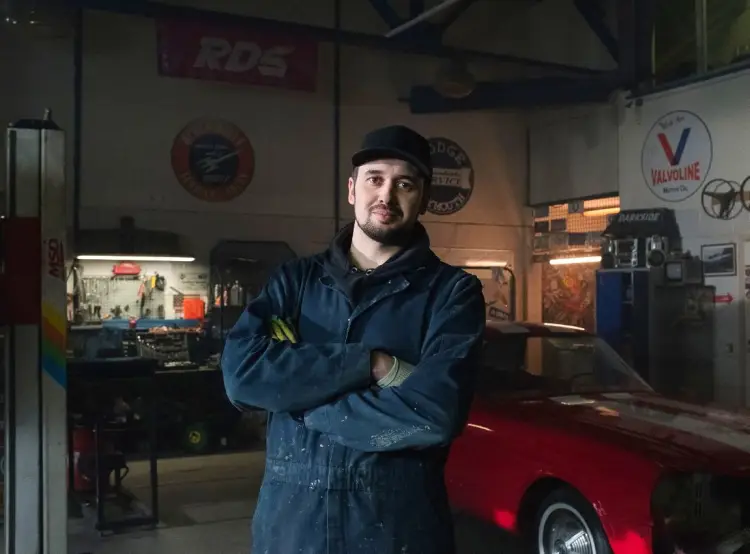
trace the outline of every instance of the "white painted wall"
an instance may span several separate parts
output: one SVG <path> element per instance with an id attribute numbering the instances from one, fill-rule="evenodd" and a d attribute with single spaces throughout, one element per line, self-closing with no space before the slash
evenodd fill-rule
<path id="1" fill-rule="evenodd" d="M 602 103 L 555 109 L 535 110 L 530 114 L 529 127 L 531 162 L 530 167 L 529 201 L 532 205 L 557 204 L 564 203 L 570 200 L 617 194 L 618 186 L 618 112 L 616 103 Z"/>
<path id="2" fill-rule="evenodd" d="M 718 295 L 730 293 L 734 299 L 730 305 L 717 305 L 717 366 L 715 382 L 719 401 L 727 405 L 750 404 L 748 391 L 747 350 L 748 342 L 746 316 L 748 308 L 745 284 L 745 267 L 750 264 L 746 244 L 750 237 L 750 214 L 742 207 L 739 194 L 730 220 L 713 219 L 704 210 L 704 199 L 710 214 L 711 210 L 710 198 L 702 196 L 703 184 L 719 178 L 741 183 L 750 173 L 745 146 L 750 140 L 750 107 L 746 91 L 750 85 L 750 73 L 743 72 L 645 98 L 642 105 L 626 100 L 622 103 L 619 140 L 620 164 L 620 196 L 623 209 L 665 207 L 674 209 L 683 235 L 685 247 L 699 255 L 702 244 L 736 243 L 738 275 L 729 277 L 707 278 L 707 283 L 716 286 Z M 642 168 L 642 156 L 650 129 L 666 114 L 677 110 L 686 110 L 698 116 L 708 128 L 710 140 L 700 130 L 700 125 L 694 123 L 679 169 L 701 161 L 701 179 L 686 183 L 686 193 L 664 193 L 664 187 L 647 182 L 651 169 L 666 169 L 670 167 L 659 145 L 646 146 L 646 151 L 653 154 L 653 161 Z M 676 150 L 684 124 L 677 123 L 664 129 L 672 148 Z M 729 190 L 726 184 L 721 190 Z"/>

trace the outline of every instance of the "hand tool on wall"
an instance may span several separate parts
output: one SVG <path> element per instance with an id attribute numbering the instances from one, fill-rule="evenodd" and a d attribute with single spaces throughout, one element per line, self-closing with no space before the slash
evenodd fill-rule
<path id="1" fill-rule="evenodd" d="M 154 288 L 155 288 L 160 291 L 165 291 L 166 285 L 166 277 L 162 276 L 157 273 L 158 274 L 155 274 L 154 284 Z"/>
<path id="2" fill-rule="evenodd" d="M 144 279 L 139 287 L 137 295 L 139 300 L 139 316 L 142 318 L 145 314 L 144 307 L 145 309 L 146 293 L 146 284 Z"/>

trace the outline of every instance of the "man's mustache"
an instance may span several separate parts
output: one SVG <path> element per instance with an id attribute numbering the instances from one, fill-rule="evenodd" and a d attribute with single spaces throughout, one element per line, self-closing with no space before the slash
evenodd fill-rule
<path id="1" fill-rule="evenodd" d="M 381 204 L 379 204 L 370 208 L 370 212 L 381 211 L 386 211 L 390 215 L 395 215 L 399 216 L 403 215 L 402 211 L 397 207 L 393 206 L 389 206 Z"/>

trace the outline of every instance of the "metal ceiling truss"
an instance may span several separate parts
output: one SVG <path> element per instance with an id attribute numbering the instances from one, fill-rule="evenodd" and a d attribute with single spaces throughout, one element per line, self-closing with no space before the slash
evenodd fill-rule
<path id="1" fill-rule="evenodd" d="M 526 108 L 545 106 L 561 106 L 588 103 L 606 102 L 617 87 L 619 81 L 617 72 L 612 72 L 600 77 L 544 77 L 503 82 L 479 82 L 472 93 L 465 98 L 453 99 L 444 97 L 431 86 L 418 86 L 412 87 L 408 101 L 412 112 L 416 114 L 443 113 L 466 111 Z"/>
<path id="2" fill-rule="evenodd" d="M 608 26 L 605 19 L 606 13 L 602 4 L 601 0 L 574 0 L 574 4 L 578 12 L 586 22 L 592 31 L 597 37 L 613 59 L 619 63 L 619 50 L 618 43 Z"/>
<path id="3" fill-rule="evenodd" d="M 384 21 L 391 29 L 385 36 L 390 39 L 407 31 L 412 37 L 415 33 L 429 40 L 440 42 L 445 31 L 473 4 L 476 0 L 444 0 L 440 3 L 430 8 L 426 8 L 424 0 L 410 0 L 410 14 L 409 19 L 404 20 L 398 16 L 388 0 L 368 0 L 374 9 L 379 13 Z M 435 23 L 429 20 L 436 15 L 440 15 L 440 23 Z"/>
<path id="4" fill-rule="evenodd" d="M 651 45 L 654 17 L 653 0 L 617 0 L 617 39 L 609 28 L 605 19 L 606 14 L 601 0 L 572 0 L 579 13 L 618 65 L 617 70 L 600 72 L 595 75 L 562 76 L 546 77 L 500 82 L 479 82 L 473 92 L 464 98 L 454 99 L 442 97 L 432 86 L 415 86 L 411 90 L 408 100 L 412 113 L 438 113 L 509 108 L 521 108 L 607 102 L 613 93 L 618 90 L 635 88 L 641 83 L 648 83 L 651 77 Z"/>
<path id="5" fill-rule="evenodd" d="M 375 10 L 391 29 L 386 37 L 346 30 L 186 7 L 145 0 L 76 0 L 80 8 L 113 12 L 122 14 L 158 18 L 186 19 L 262 28 L 295 34 L 303 34 L 322 42 L 333 42 L 372 49 L 445 58 L 459 58 L 467 61 L 480 59 L 553 71 L 559 76 L 504 82 L 480 82 L 469 96 L 459 99 L 444 98 L 430 86 L 413 86 L 408 102 L 413 113 L 437 113 L 606 101 L 612 92 L 620 88 L 632 87 L 650 73 L 649 58 L 653 11 L 649 6 L 650 0 L 618 0 L 618 41 L 607 27 L 600 0 L 572 0 L 584 19 L 618 63 L 618 71 L 605 71 L 573 65 L 445 45 L 442 40 L 444 33 L 476 0 L 447 0 L 427 10 L 424 0 L 410 0 L 410 19 L 404 21 L 386 0 L 368 0 Z M 442 11 L 439 23 L 429 20 Z"/>
<path id="6" fill-rule="evenodd" d="M 480 59 L 502 63 L 507 63 L 565 72 L 570 74 L 591 75 L 600 74 L 601 71 L 580 66 L 532 59 L 520 56 L 454 47 L 405 33 L 389 39 L 373 34 L 271 19 L 252 16 L 246 16 L 174 5 L 146 0 L 75 0 L 78 8 L 105 11 L 128 15 L 158 18 L 186 19 L 268 29 L 284 33 L 302 34 L 323 42 L 334 42 L 338 40 L 342 44 L 387 51 L 447 58 Z M 421 1 L 414 5 L 421 8 Z"/>

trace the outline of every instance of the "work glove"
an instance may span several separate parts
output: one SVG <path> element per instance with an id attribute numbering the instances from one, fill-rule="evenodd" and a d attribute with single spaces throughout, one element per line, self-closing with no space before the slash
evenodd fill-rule
<path id="1" fill-rule="evenodd" d="M 293 326 L 290 322 L 284 320 L 277 316 L 272 316 L 270 323 L 270 332 L 272 339 L 280 341 L 288 341 L 294 344 L 298 342 Z"/>

